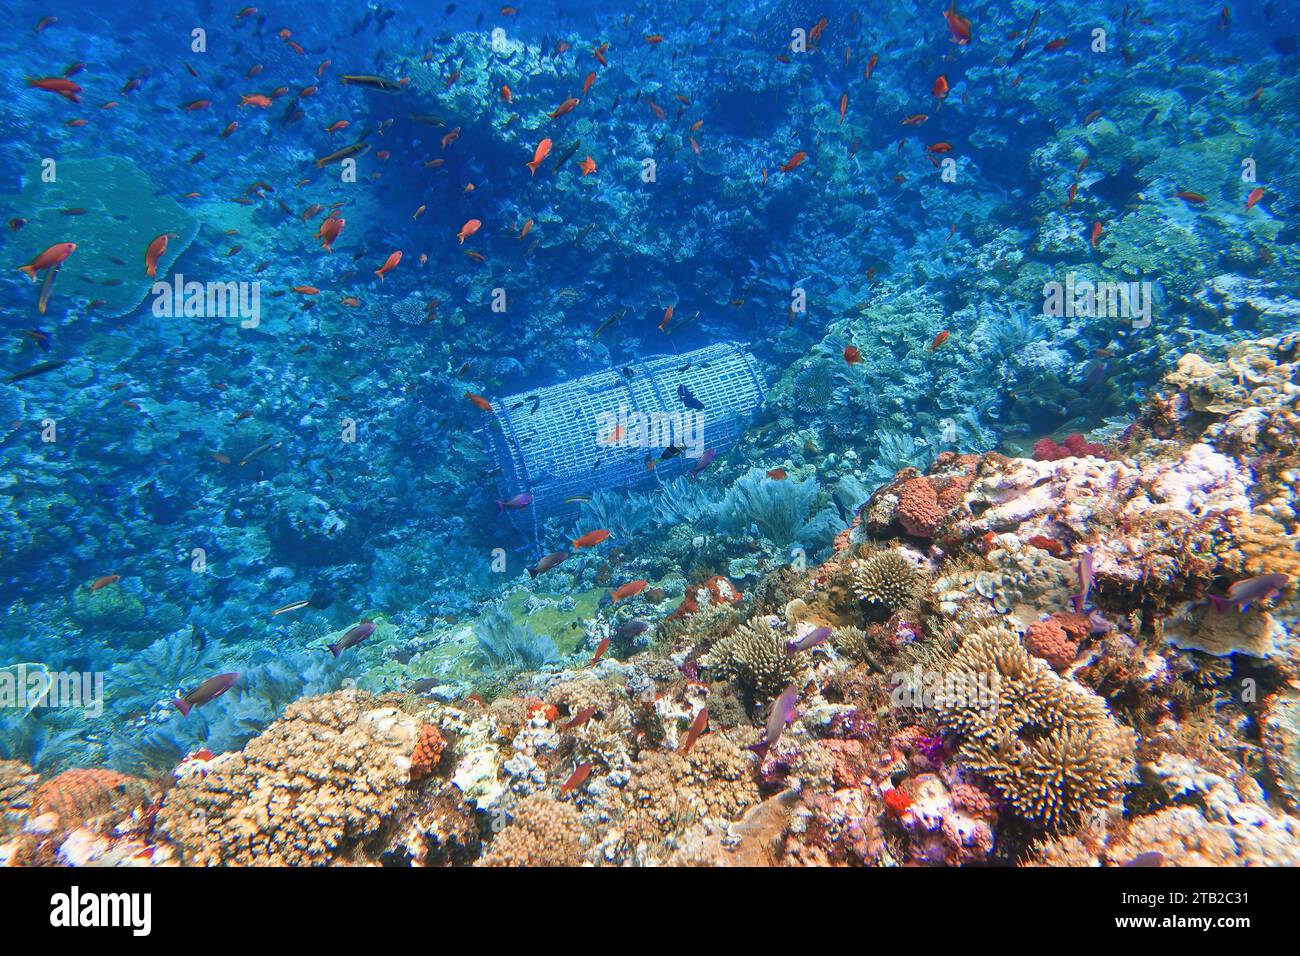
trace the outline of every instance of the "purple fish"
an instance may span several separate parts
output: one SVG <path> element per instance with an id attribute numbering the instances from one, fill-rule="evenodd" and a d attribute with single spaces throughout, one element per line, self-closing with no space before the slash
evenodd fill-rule
<path id="1" fill-rule="evenodd" d="M 1273 573 L 1254 577 L 1236 582 L 1228 588 L 1227 598 L 1214 595 L 1206 595 L 1217 611 L 1224 612 L 1235 605 L 1243 612 L 1254 602 L 1268 600 L 1278 596 L 1290 586 L 1290 578 L 1287 574 Z"/>
<path id="2" fill-rule="evenodd" d="M 497 500 L 498 514 L 502 514 L 505 509 L 516 510 L 526 508 L 532 504 L 534 500 L 533 494 L 525 493 L 521 493 L 505 501 Z"/>
<path id="3" fill-rule="evenodd" d="M 689 475 L 693 479 L 710 465 L 716 456 L 716 449 L 710 448 L 705 450 L 696 463 L 690 470 Z"/>
<path id="4" fill-rule="evenodd" d="M 823 626 L 813 630 L 797 641 L 788 641 L 785 646 L 786 656 L 791 656 L 798 652 L 818 646 L 826 642 L 830 637 L 832 632 L 831 628 Z"/>
<path id="5" fill-rule="evenodd" d="M 1094 578 L 1094 561 L 1091 553 L 1085 551 L 1080 556 L 1076 564 L 1076 571 L 1079 578 L 1081 591 L 1079 595 L 1072 596 L 1071 600 L 1075 613 L 1081 614 L 1087 605 Z"/>
<path id="6" fill-rule="evenodd" d="M 202 705 L 222 695 L 238 682 L 241 675 L 237 672 L 228 672 L 211 677 L 181 697 L 176 698 L 172 703 L 184 716 L 188 716 L 192 708 Z"/>
<path id="7" fill-rule="evenodd" d="M 359 644 L 376 631 L 377 624 L 370 620 L 365 620 L 347 631 L 340 640 L 327 646 L 335 658 L 339 657 L 342 651 Z"/>
<path id="8" fill-rule="evenodd" d="M 790 686 L 783 691 L 772 704 L 763 740 L 746 748 L 756 752 L 761 759 L 765 757 L 770 748 L 776 744 L 786 726 L 793 718 L 798 692 L 796 686 Z"/>

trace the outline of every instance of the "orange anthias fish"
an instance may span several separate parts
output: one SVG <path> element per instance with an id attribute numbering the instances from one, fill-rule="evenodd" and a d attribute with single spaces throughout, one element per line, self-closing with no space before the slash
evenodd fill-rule
<path id="1" fill-rule="evenodd" d="M 788 477 L 788 473 L 783 468 L 775 467 L 766 472 L 767 477 L 777 481 L 783 481 Z"/>
<path id="2" fill-rule="evenodd" d="M 50 77 L 40 78 L 26 77 L 26 83 L 30 87 L 58 94 L 74 103 L 80 103 L 80 95 L 82 88 L 77 84 L 65 78 L 59 77 Z"/>
<path id="3" fill-rule="evenodd" d="M 551 151 L 553 141 L 549 138 L 545 138 L 539 142 L 536 148 L 533 160 L 526 164 L 530 169 L 530 173 L 534 176 L 537 167 L 544 161 Z"/>
<path id="4" fill-rule="evenodd" d="M 333 217 L 323 220 L 316 237 L 321 240 L 322 245 L 327 251 L 332 252 L 332 246 L 342 231 L 346 222 L 343 218 Z"/>
<path id="5" fill-rule="evenodd" d="M 467 391 L 464 396 L 478 408 L 484 411 L 492 412 L 492 406 L 489 400 L 483 396 Z"/>
<path id="6" fill-rule="evenodd" d="M 596 72 L 591 72 L 585 77 L 582 88 L 582 92 L 584 97 L 586 96 L 596 79 Z"/>
<path id="7" fill-rule="evenodd" d="M 610 638 L 606 637 L 601 640 L 588 666 L 594 666 L 601 658 L 610 645 Z"/>
<path id="8" fill-rule="evenodd" d="M 935 81 L 931 91 L 932 95 L 941 100 L 945 99 L 949 91 L 949 86 L 945 75 L 940 75 Z"/>
<path id="9" fill-rule="evenodd" d="M 585 177 L 590 174 L 595 172 L 597 167 L 593 159 L 588 155 L 579 165 L 583 171 L 582 176 Z"/>
<path id="10" fill-rule="evenodd" d="M 480 220 L 476 219 L 470 219 L 464 223 L 457 235 L 460 243 L 463 244 L 466 238 L 476 233 L 481 228 L 482 224 Z"/>
<path id="11" fill-rule="evenodd" d="M 117 582 L 121 580 L 121 576 L 117 574 L 109 574 L 96 579 L 93 583 L 89 585 L 89 589 L 92 593 Z"/>
<path id="12" fill-rule="evenodd" d="M 573 541 L 572 545 L 574 549 L 588 548 L 597 546 L 610 537 L 610 531 L 603 529 L 599 529 L 588 533 Z"/>
<path id="13" fill-rule="evenodd" d="M 842 126 L 844 121 L 848 102 L 848 94 L 844 93 L 841 97 L 839 107 L 840 126 Z"/>
<path id="14" fill-rule="evenodd" d="M 250 95 L 241 95 L 240 107 L 249 106 L 266 109 L 272 105 L 271 99 L 264 95 L 260 94 L 252 94 Z"/>
<path id="15" fill-rule="evenodd" d="M 792 155 L 788 161 L 779 167 L 781 172 L 789 172 L 801 165 L 807 158 L 807 153 L 804 151 L 797 151 Z"/>
<path id="16" fill-rule="evenodd" d="M 845 347 L 843 354 L 845 361 L 850 365 L 854 365 L 860 363 L 862 359 L 860 351 L 856 346 L 850 345 Z"/>
<path id="17" fill-rule="evenodd" d="M 550 119 L 554 121 L 572 111 L 580 102 L 577 98 L 569 97 L 557 107 L 554 111 L 549 114 Z"/>
<path id="18" fill-rule="evenodd" d="M 672 319 L 675 307 L 675 303 L 669 305 L 665 310 L 663 318 L 658 327 L 659 331 L 664 331 Z"/>
<path id="19" fill-rule="evenodd" d="M 402 260 L 402 253 L 399 249 L 399 251 L 392 252 L 385 262 L 375 273 L 384 282 L 384 276 L 394 268 Z"/>
<path id="20" fill-rule="evenodd" d="M 590 774 L 592 769 L 592 764 L 589 762 L 585 762 L 580 765 L 562 786 L 560 793 L 564 794 L 580 786 L 587 778 Z"/>
<path id="21" fill-rule="evenodd" d="M 1262 187 L 1257 187 L 1249 193 L 1245 207 L 1245 211 L 1248 211 L 1263 198 L 1265 191 Z"/>
<path id="22" fill-rule="evenodd" d="M 659 34 L 644 35 L 645 42 L 653 46 L 662 43 L 664 39 L 664 36 Z"/>
<path id="23" fill-rule="evenodd" d="M 956 12 L 955 0 L 953 2 L 950 9 L 943 14 L 953 41 L 960 45 L 966 45 L 970 43 L 972 34 L 972 26 L 970 20 Z"/>
<path id="24" fill-rule="evenodd" d="M 950 152 L 952 148 L 951 144 L 945 141 L 943 141 L 926 146 L 925 148 L 927 152 L 938 154 L 944 154 Z"/>
<path id="25" fill-rule="evenodd" d="M 530 218 L 524 224 L 517 238 L 518 240 L 522 240 L 531 230 L 535 221 Z"/>
<path id="26" fill-rule="evenodd" d="M 942 346 L 950 338 L 950 331 L 944 330 L 935 336 L 928 347 L 928 351 L 933 352 Z"/>
<path id="27" fill-rule="evenodd" d="M 680 754 L 686 756 L 708 725 L 708 714 L 707 707 L 702 707 L 693 720 L 682 745 L 679 749 Z"/>
<path id="28" fill-rule="evenodd" d="M 914 114 L 903 119 L 901 125 L 910 126 L 918 126 L 926 122 L 929 118 L 927 114 Z"/>
<path id="29" fill-rule="evenodd" d="M 317 295 L 321 292 L 319 289 L 313 286 L 307 285 L 293 286 L 291 291 L 299 294 L 312 296 Z"/>
<path id="30" fill-rule="evenodd" d="M 1101 221 L 1096 221 L 1092 228 L 1090 236 L 1090 246 L 1092 249 L 1096 249 L 1097 242 L 1102 233 L 1103 227 Z"/>
<path id="31" fill-rule="evenodd" d="M 170 238 L 175 237 L 168 234 L 161 234 L 154 239 L 147 248 L 145 256 L 146 273 L 151 278 L 156 277 L 158 261 L 165 252 Z"/>
<path id="32" fill-rule="evenodd" d="M 638 594 L 647 587 L 648 581 L 644 579 L 639 579 L 627 583 L 612 591 L 612 604 L 616 604 L 620 600 L 632 597 Z"/>
<path id="33" fill-rule="evenodd" d="M 500 91 L 501 97 L 504 102 L 509 103 L 513 103 L 513 93 L 508 85 L 503 85 Z"/>
<path id="34" fill-rule="evenodd" d="M 76 243 L 57 243 L 47 248 L 27 265 L 18 267 L 35 282 L 37 272 L 61 265 L 77 248 Z"/>
<path id="35" fill-rule="evenodd" d="M 1206 196 L 1192 191 L 1180 191 L 1175 194 L 1177 199 L 1179 198 L 1189 203 L 1197 205 L 1204 204 L 1207 200 Z"/>

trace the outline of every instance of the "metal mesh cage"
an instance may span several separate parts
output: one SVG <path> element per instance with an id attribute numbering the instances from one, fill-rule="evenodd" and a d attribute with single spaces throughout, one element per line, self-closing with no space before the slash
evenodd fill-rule
<path id="1" fill-rule="evenodd" d="M 720 456 L 737 439 L 765 398 L 765 386 L 755 359 L 738 344 L 727 342 L 688 353 L 638 359 L 617 370 L 610 370 L 492 401 L 492 421 L 486 429 L 488 447 L 497 464 L 496 489 L 502 502 L 521 494 L 532 494 L 532 505 L 505 513 L 518 530 L 535 543 L 539 540 L 541 522 L 574 506 L 565 504 L 569 497 L 665 481 L 684 473 L 698 462 L 698 452 L 711 449 Z M 684 451 L 664 454 L 669 445 L 682 448 L 686 434 L 699 439 Z M 702 409 L 689 408 L 692 398 Z"/>

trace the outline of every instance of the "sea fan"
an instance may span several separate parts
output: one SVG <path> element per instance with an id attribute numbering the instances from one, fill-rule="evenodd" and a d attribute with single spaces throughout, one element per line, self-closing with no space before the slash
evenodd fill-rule
<path id="1" fill-rule="evenodd" d="M 507 670 L 519 668 L 536 669 L 547 663 L 559 659 L 559 650 L 549 636 L 536 634 L 528 624 L 518 624 L 507 608 L 497 605 L 480 617 L 474 627 L 479 653 L 491 670 Z"/>

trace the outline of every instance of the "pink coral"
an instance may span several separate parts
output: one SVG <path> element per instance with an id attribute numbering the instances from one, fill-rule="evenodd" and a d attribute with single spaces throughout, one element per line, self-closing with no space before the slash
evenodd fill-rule
<path id="1" fill-rule="evenodd" d="M 1088 442 L 1081 433 L 1075 432 L 1067 435 L 1060 444 L 1048 437 L 1041 438 L 1034 444 L 1032 456 L 1036 461 L 1055 461 L 1070 457 L 1088 457 L 1107 458 L 1105 447 L 1099 443 Z"/>
<path id="2" fill-rule="evenodd" d="M 907 533 L 922 538 L 932 538 L 945 513 L 939 504 L 938 495 L 931 481 L 923 476 L 905 480 L 898 489 L 898 519 L 900 524 Z"/>
<path id="3" fill-rule="evenodd" d="M 1056 670 L 1061 671 L 1073 662 L 1078 652 L 1078 646 L 1058 621 L 1052 618 L 1047 618 L 1030 625 L 1023 639 L 1024 646 L 1034 655 L 1044 660 Z"/>

